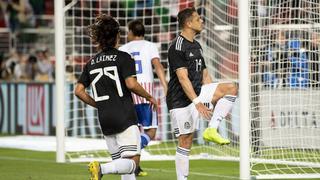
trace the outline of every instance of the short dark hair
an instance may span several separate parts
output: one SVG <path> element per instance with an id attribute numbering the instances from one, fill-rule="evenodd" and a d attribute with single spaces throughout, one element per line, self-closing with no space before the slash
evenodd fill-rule
<path id="1" fill-rule="evenodd" d="M 97 43 L 99 48 L 103 49 L 107 47 L 113 47 L 116 45 L 117 41 L 117 36 L 120 31 L 120 26 L 117 20 L 111 16 L 105 14 L 101 14 L 96 17 L 96 18 L 93 24 L 89 25 L 88 28 L 88 34 L 94 43 Z"/>
<path id="2" fill-rule="evenodd" d="M 178 13 L 178 23 L 180 28 L 183 28 L 187 20 L 189 20 L 189 18 L 191 18 L 193 13 L 196 12 L 197 12 L 195 8 L 193 7 L 188 7 L 190 8 L 186 8 L 182 10 Z"/>
<path id="3" fill-rule="evenodd" d="M 145 29 L 143 23 L 139 20 L 134 20 L 130 22 L 129 23 L 128 28 L 131 32 L 132 30 L 133 35 L 136 36 L 141 37 L 139 36 L 144 36 L 145 34 Z"/>

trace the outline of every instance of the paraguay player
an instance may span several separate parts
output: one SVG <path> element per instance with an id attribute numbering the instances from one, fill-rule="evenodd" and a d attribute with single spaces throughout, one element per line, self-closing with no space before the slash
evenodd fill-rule
<path id="1" fill-rule="evenodd" d="M 149 94 L 153 94 L 154 79 L 152 66 L 153 66 L 166 95 L 167 87 L 167 82 L 165 78 L 165 74 L 163 66 L 160 62 L 160 58 L 157 47 L 154 43 L 144 40 L 145 28 L 141 21 L 137 20 L 132 20 L 128 25 L 128 33 L 127 37 L 129 42 L 121 47 L 120 46 L 119 50 L 124 51 L 132 55 L 135 60 L 137 79 L 140 84 Z M 138 118 L 139 125 L 143 127 L 144 131 L 141 134 L 141 148 L 147 146 L 151 139 L 155 138 L 156 130 L 158 125 L 157 120 L 156 113 L 151 110 L 150 103 L 145 98 L 132 94 Z M 142 171 L 140 167 L 138 167 L 135 172 L 137 176 L 145 176 L 148 174 Z"/>

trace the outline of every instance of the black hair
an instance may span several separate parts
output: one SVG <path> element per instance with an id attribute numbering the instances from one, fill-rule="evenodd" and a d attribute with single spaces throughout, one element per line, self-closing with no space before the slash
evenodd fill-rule
<path id="1" fill-rule="evenodd" d="M 144 26 L 140 20 L 134 20 L 130 22 L 129 23 L 128 28 L 131 32 L 132 30 L 133 35 L 136 36 L 141 37 L 139 36 L 144 36 L 145 34 L 145 30 Z"/>
<path id="2" fill-rule="evenodd" d="M 183 28 L 187 20 L 189 20 L 189 18 L 191 18 L 193 13 L 196 12 L 197 12 L 195 8 L 193 7 L 188 7 L 190 8 L 186 8 L 182 10 L 178 13 L 178 20 L 179 28 Z"/>
<path id="3" fill-rule="evenodd" d="M 33 55 L 30 55 L 28 59 L 28 62 L 32 64 L 37 63 L 37 57 Z"/>
<path id="4" fill-rule="evenodd" d="M 115 46 L 117 42 L 118 34 L 120 31 L 120 26 L 117 20 L 111 16 L 105 14 L 101 14 L 96 17 L 96 18 L 94 23 L 88 26 L 88 34 L 93 42 L 93 43 L 97 43 L 99 49 L 103 49 L 107 47 L 115 47 Z"/>

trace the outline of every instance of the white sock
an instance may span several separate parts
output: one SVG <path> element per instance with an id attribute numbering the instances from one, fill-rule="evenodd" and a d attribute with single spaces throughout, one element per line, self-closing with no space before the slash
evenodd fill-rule
<path id="1" fill-rule="evenodd" d="M 141 149 L 145 148 L 147 146 L 151 139 L 150 138 L 148 134 L 144 133 L 142 133 L 141 136 Z"/>
<path id="2" fill-rule="evenodd" d="M 117 159 L 107 163 L 99 165 L 101 166 L 101 173 L 104 174 L 132 174 L 134 171 L 136 167 L 135 163 L 133 160 L 129 159 Z"/>
<path id="3" fill-rule="evenodd" d="M 218 129 L 220 123 L 222 119 L 226 117 L 232 108 L 234 103 L 236 99 L 236 96 L 231 95 L 227 95 L 220 99 L 219 99 L 214 109 L 213 115 L 209 124 L 209 127 Z"/>
<path id="4" fill-rule="evenodd" d="M 131 174 L 121 175 L 121 180 L 136 180 L 135 174 L 133 173 Z"/>
<path id="5" fill-rule="evenodd" d="M 177 147 L 175 160 L 176 172 L 177 176 L 177 180 L 187 180 L 187 179 L 189 172 L 189 153 L 190 151 L 191 150 L 180 147 Z"/>

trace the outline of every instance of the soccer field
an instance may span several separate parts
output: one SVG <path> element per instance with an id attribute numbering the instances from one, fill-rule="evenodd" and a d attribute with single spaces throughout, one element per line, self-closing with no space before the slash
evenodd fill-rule
<path id="1" fill-rule="evenodd" d="M 89 176 L 86 163 L 71 163 L 59 164 L 55 162 L 55 152 L 41 152 L 22 150 L 0 148 L 0 179 L 11 180 L 70 180 L 89 179 Z M 189 180 L 207 180 L 220 179 L 218 180 L 227 179 L 239 179 L 239 168 L 237 162 L 230 162 L 206 160 L 190 160 L 190 173 Z M 158 180 L 174 180 L 176 177 L 175 172 L 174 161 L 144 161 L 140 163 L 144 170 L 148 172 L 148 176 L 137 178 L 143 180 L 147 179 Z M 107 175 L 102 178 L 108 180 L 119 180 L 121 177 L 114 175 Z"/>

